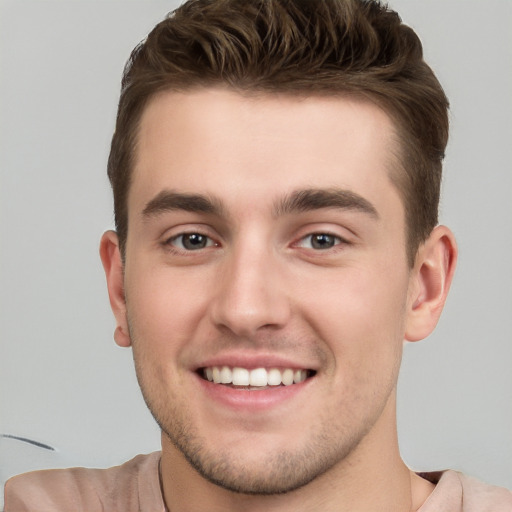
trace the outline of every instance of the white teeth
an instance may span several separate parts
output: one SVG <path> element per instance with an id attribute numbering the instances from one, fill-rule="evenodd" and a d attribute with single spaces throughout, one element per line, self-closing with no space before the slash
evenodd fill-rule
<path id="1" fill-rule="evenodd" d="M 249 386 L 250 383 L 249 370 L 242 368 L 234 367 L 232 373 L 232 381 L 233 385 L 242 386 Z"/>
<path id="2" fill-rule="evenodd" d="M 249 380 L 251 386 L 267 386 L 268 380 L 267 376 L 267 372 L 265 368 L 258 368 L 250 371 Z"/>
<path id="3" fill-rule="evenodd" d="M 203 369 L 203 375 L 207 380 L 216 384 L 232 384 L 236 386 L 250 386 L 255 387 L 278 386 L 282 384 L 286 386 L 300 383 L 306 380 L 308 374 L 307 370 L 301 369 L 295 370 L 288 368 L 282 370 L 275 368 L 265 369 L 267 368 L 258 368 L 250 370 L 245 368 L 237 367 L 231 368 L 227 366 L 215 367 L 207 367 Z"/>
<path id="4" fill-rule="evenodd" d="M 294 373 L 293 378 L 293 382 L 295 383 L 299 383 L 304 381 L 307 377 L 307 371 L 305 370 L 296 370 Z"/>
<path id="5" fill-rule="evenodd" d="M 277 386 L 281 384 L 282 383 L 282 379 L 281 372 L 277 369 L 273 368 L 268 371 L 267 382 L 268 380 L 268 385 L 273 386 Z"/>
<path id="6" fill-rule="evenodd" d="M 213 378 L 213 382 L 217 384 L 220 384 L 221 382 L 220 369 L 217 367 L 213 367 L 212 374 Z"/>
<path id="7" fill-rule="evenodd" d="M 223 384 L 228 384 L 232 382 L 232 372 L 230 368 L 226 366 L 223 366 L 220 371 L 220 382 Z"/>
<path id="8" fill-rule="evenodd" d="M 289 369 L 285 369 L 282 374 L 282 381 L 284 385 L 289 385 L 293 384 L 293 380 L 294 374 L 293 370 Z"/>

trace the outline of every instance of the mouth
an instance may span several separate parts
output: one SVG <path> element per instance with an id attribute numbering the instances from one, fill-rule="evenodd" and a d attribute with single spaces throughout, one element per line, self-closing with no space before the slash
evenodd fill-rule
<path id="1" fill-rule="evenodd" d="M 197 373 L 203 379 L 212 383 L 237 389 L 254 391 L 286 386 L 291 386 L 302 383 L 316 374 L 316 370 L 306 369 L 280 368 L 265 368 L 263 367 L 250 369 L 241 367 L 219 366 L 211 366 L 198 369 Z"/>

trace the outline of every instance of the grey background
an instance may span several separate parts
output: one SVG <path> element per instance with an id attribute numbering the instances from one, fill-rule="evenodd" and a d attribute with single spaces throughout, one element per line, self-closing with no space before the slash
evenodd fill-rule
<path id="1" fill-rule="evenodd" d="M 149 1 L 15 1 L 0 4 L 0 433 L 30 438 L 55 447 L 55 452 L 0 436 L 0 483 L 13 474 L 37 468 L 81 465 L 102 467 L 117 464 L 139 453 L 159 449 L 159 432 L 142 401 L 134 375 L 130 351 L 118 348 L 111 339 L 114 327 L 97 250 L 100 234 L 112 226 L 111 199 L 105 168 L 114 121 L 121 71 L 131 49 L 177 2 Z M 469 1 L 395 0 L 390 3 L 423 39 L 426 56 L 442 82 L 451 101 L 452 132 L 446 162 L 441 218 L 457 235 L 461 256 L 453 288 L 438 329 L 429 339 L 406 347 L 399 394 L 399 428 L 403 458 L 415 469 L 457 468 L 487 481 L 512 488 L 512 171 L 512 2 L 505 0 Z"/>

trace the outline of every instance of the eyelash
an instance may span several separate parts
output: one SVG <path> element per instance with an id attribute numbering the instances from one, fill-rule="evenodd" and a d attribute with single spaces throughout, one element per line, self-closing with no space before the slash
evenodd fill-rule
<path id="1" fill-rule="evenodd" d="M 303 237 L 294 245 L 300 247 L 305 247 L 302 245 L 305 241 L 310 240 L 312 246 L 315 244 L 314 238 L 316 236 L 317 242 L 323 237 L 329 239 L 333 241 L 333 245 L 325 247 L 311 247 L 316 252 L 322 252 L 331 250 L 335 250 L 339 246 L 348 244 L 348 241 L 341 237 L 328 232 L 319 231 L 320 232 L 311 233 Z"/>
<path id="2" fill-rule="evenodd" d="M 189 253 L 194 252 L 211 247 L 220 245 L 214 241 L 211 237 L 200 232 L 184 232 L 174 236 L 168 239 L 164 242 L 164 246 L 169 250 L 176 252 L 185 253 Z M 203 247 L 199 247 L 195 249 L 192 249 L 185 247 L 184 240 L 185 237 L 196 237 L 206 239 L 206 245 Z M 178 241 L 181 240 L 180 246 L 182 247 L 178 247 L 172 243 Z"/>
<path id="3" fill-rule="evenodd" d="M 209 236 L 198 231 L 180 233 L 165 240 L 163 244 L 169 251 L 182 254 L 185 253 L 191 253 L 212 247 L 218 247 L 220 244 L 216 242 Z M 312 250 L 315 252 L 332 252 L 337 250 L 341 246 L 349 244 L 348 241 L 341 237 L 328 232 L 318 231 L 306 235 L 293 244 L 293 247 L 299 247 Z M 204 246 L 193 249 L 186 247 L 185 237 L 196 237 L 207 240 Z M 316 237 L 317 244 L 322 238 L 332 242 L 332 244 L 325 247 L 314 247 L 315 242 L 314 237 Z M 311 247 L 305 247 L 304 245 L 309 239 Z M 175 242 L 180 241 L 180 246 L 175 245 Z"/>

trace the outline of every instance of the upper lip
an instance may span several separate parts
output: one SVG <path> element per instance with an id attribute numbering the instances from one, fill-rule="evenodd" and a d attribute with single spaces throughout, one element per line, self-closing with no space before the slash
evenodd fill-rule
<path id="1" fill-rule="evenodd" d="M 276 354 L 254 354 L 230 352 L 216 355 L 203 361 L 195 367 L 195 371 L 201 368 L 218 366 L 217 367 L 227 366 L 232 368 L 237 367 L 249 369 L 262 368 L 283 368 L 300 369 L 317 370 L 317 368 L 309 362 L 304 363 L 287 356 Z"/>

